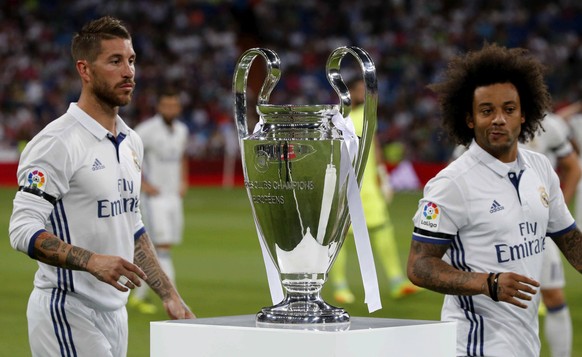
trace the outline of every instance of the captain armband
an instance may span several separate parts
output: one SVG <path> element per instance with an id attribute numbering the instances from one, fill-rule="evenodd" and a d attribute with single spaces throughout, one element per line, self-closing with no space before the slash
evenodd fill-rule
<path id="1" fill-rule="evenodd" d="M 24 186 L 20 186 L 18 190 L 19 191 L 30 193 L 39 197 L 43 198 L 52 204 L 53 206 L 56 205 L 57 200 L 54 196 L 50 195 L 43 191 L 38 188 L 34 187 Z"/>

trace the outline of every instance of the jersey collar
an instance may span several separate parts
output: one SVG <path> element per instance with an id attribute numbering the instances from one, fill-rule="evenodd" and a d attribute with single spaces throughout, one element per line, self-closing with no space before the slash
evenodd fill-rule
<path id="1" fill-rule="evenodd" d="M 67 111 L 67 112 L 77 119 L 80 123 L 82 125 L 97 138 L 101 140 L 105 139 L 110 132 L 102 126 L 95 120 L 80 108 L 78 107 L 77 103 L 71 103 Z M 116 121 L 116 126 L 118 133 L 122 133 L 129 136 L 129 128 L 121 118 L 118 114 Z"/>
<path id="2" fill-rule="evenodd" d="M 490 154 L 479 146 L 473 138 L 473 140 L 469 148 L 470 154 L 480 161 L 486 166 L 496 173 L 501 177 L 507 176 L 510 170 L 508 166 Z M 518 154 L 517 159 L 520 171 L 524 170 L 528 165 L 527 161 L 523 155 L 519 147 L 518 148 Z"/>

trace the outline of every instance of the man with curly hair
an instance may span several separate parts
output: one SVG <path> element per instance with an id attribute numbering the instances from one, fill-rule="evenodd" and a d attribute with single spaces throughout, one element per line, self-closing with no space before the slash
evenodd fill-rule
<path id="1" fill-rule="evenodd" d="M 442 82 L 428 86 L 439 95 L 443 123 L 455 143 L 469 146 L 468 150 L 427 183 L 414 218 L 414 227 L 407 269 L 410 280 L 417 285 L 445 294 L 441 316 L 442 320 L 457 321 L 457 356 L 540 356 L 537 313 L 540 300 L 539 285 L 546 239 L 553 239 L 566 258 L 578 271 L 582 273 L 582 235 L 564 201 L 558 177 L 547 157 L 517 146 L 519 142 L 525 142 L 533 138 L 544 116 L 551 108 L 551 98 L 544 81 L 544 67 L 523 49 L 509 49 L 493 44 L 486 44 L 482 49 L 452 59 Z"/>

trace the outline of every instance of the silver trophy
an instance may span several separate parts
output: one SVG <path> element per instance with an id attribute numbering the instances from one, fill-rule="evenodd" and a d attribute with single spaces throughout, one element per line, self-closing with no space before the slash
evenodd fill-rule
<path id="1" fill-rule="evenodd" d="M 344 241 L 350 222 L 347 199 L 347 188 L 350 177 L 360 183 L 376 126 L 377 86 L 375 67 L 368 53 L 357 47 L 340 47 L 332 52 L 325 66 L 328 80 L 339 97 L 339 105 L 268 105 L 271 92 L 280 78 L 280 59 L 274 51 L 263 48 L 248 49 L 240 58 L 235 68 L 233 83 L 235 98 L 235 117 L 240 143 L 245 183 L 258 233 L 277 269 L 285 294 L 284 300 L 273 306 L 263 308 L 256 316 L 256 324 L 294 324 L 349 324 L 349 314 L 342 308 L 331 306 L 322 299 L 320 293 L 329 271 Z M 355 137 L 357 145 L 351 156 L 347 150 L 346 119 L 351 110 L 350 93 L 340 74 L 340 64 L 346 54 L 352 54 L 359 63 L 366 86 L 363 134 L 361 138 Z M 251 65 L 257 56 L 262 56 L 266 63 L 267 73 L 258 97 L 256 108 L 260 121 L 253 132 L 249 132 L 247 117 L 247 79 Z M 347 175 L 350 169 L 355 175 Z"/>

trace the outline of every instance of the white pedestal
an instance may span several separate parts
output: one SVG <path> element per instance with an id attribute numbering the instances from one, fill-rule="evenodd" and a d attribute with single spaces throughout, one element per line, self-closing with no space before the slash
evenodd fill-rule
<path id="1" fill-rule="evenodd" d="M 321 331 L 312 329 L 257 327 L 255 323 L 255 315 L 233 316 L 187 320 L 150 322 L 150 357 L 161 357 L 201 356 L 208 357 L 270 357 L 274 356 L 281 357 L 313 356 L 322 357 L 383 356 L 416 357 L 420 356 L 443 357 L 455 356 L 456 334 L 456 323 L 450 322 L 356 317 L 351 318 L 349 329 L 342 331 Z"/>

